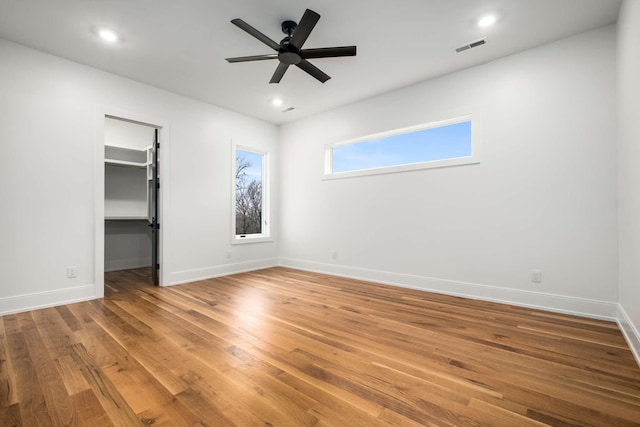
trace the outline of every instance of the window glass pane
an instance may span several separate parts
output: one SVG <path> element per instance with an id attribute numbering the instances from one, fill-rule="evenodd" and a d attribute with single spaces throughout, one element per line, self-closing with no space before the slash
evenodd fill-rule
<path id="1" fill-rule="evenodd" d="M 401 134 L 345 145 L 333 146 L 332 151 L 332 172 L 337 173 L 411 164 L 441 160 L 468 157 L 472 155 L 471 132 L 471 120 L 463 122 Z"/>
<path id="2" fill-rule="evenodd" d="M 261 234 L 263 230 L 263 154 L 240 150 L 236 150 L 235 197 L 236 201 L 235 212 L 235 234 L 240 235 Z"/>

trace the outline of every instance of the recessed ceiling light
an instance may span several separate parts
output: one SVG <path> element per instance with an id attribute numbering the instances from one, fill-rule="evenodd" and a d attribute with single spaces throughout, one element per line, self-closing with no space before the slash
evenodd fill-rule
<path id="1" fill-rule="evenodd" d="M 105 41 L 109 43 L 113 43 L 117 42 L 119 38 L 117 34 L 113 31 L 105 28 L 106 29 L 101 29 L 98 31 L 98 35 Z"/>
<path id="2" fill-rule="evenodd" d="M 276 107 L 278 107 L 282 106 L 284 102 L 283 101 L 281 98 L 274 98 L 271 100 L 271 104 Z"/>
<path id="3" fill-rule="evenodd" d="M 488 27 L 492 25 L 496 22 L 497 19 L 495 15 L 485 15 L 479 19 L 477 25 L 480 27 Z"/>

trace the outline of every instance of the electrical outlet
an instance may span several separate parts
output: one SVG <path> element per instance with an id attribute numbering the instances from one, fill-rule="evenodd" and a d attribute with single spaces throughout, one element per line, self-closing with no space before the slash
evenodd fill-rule
<path id="1" fill-rule="evenodd" d="M 226 251 L 226 258 L 229 259 L 232 257 L 232 253 L 231 250 L 227 250 L 229 251 Z"/>
<path id="2" fill-rule="evenodd" d="M 333 259 L 337 259 L 337 252 L 336 250 L 332 250 L 331 253 L 331 258 Z"/>
<path id="3" fill-rule="evenodd" d="M 539 270 L 532 270 L 531 273 L 531 282 L 537 283 L 541 283 L 542 279 L 542 272 Z"/>
<path id="4" fill-rule="evenodd" d="M 75 278 L 78 276 L 79 272 L 78 267 L 76 266 L 69 266 L 68 268 L 67 266 L 66 272 L 67 278 Z"/>

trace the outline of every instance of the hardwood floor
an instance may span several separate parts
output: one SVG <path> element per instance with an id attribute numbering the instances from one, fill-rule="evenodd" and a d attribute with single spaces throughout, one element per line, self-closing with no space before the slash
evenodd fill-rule
<path id="1" fill-rule="evenodd" d="M 287 426 L 640 426 L 640 370 L 616 325 L 607 322 L 433 294 L 281 268 L 276 268 L 166 288 L 147 285 L 144 270 L 108 273 L 104 299 L 0 317 L 0 425 L 48 426 L 52 425 L 127 426 L 132 425 Z"/>

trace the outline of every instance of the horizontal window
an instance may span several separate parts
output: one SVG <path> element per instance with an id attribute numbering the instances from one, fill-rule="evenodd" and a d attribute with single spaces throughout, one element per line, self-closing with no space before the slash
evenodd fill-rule
<path id="1" fill-rule="evenodd" d="M 474 163 L 478 162 L 478 147 L 474 145 L 471 116 L 466 116 L 454 119 L 391 131 L 328 146 L 327 151 L 325 172 L 327 177 L 337 177 L 372 174 Z"/>

